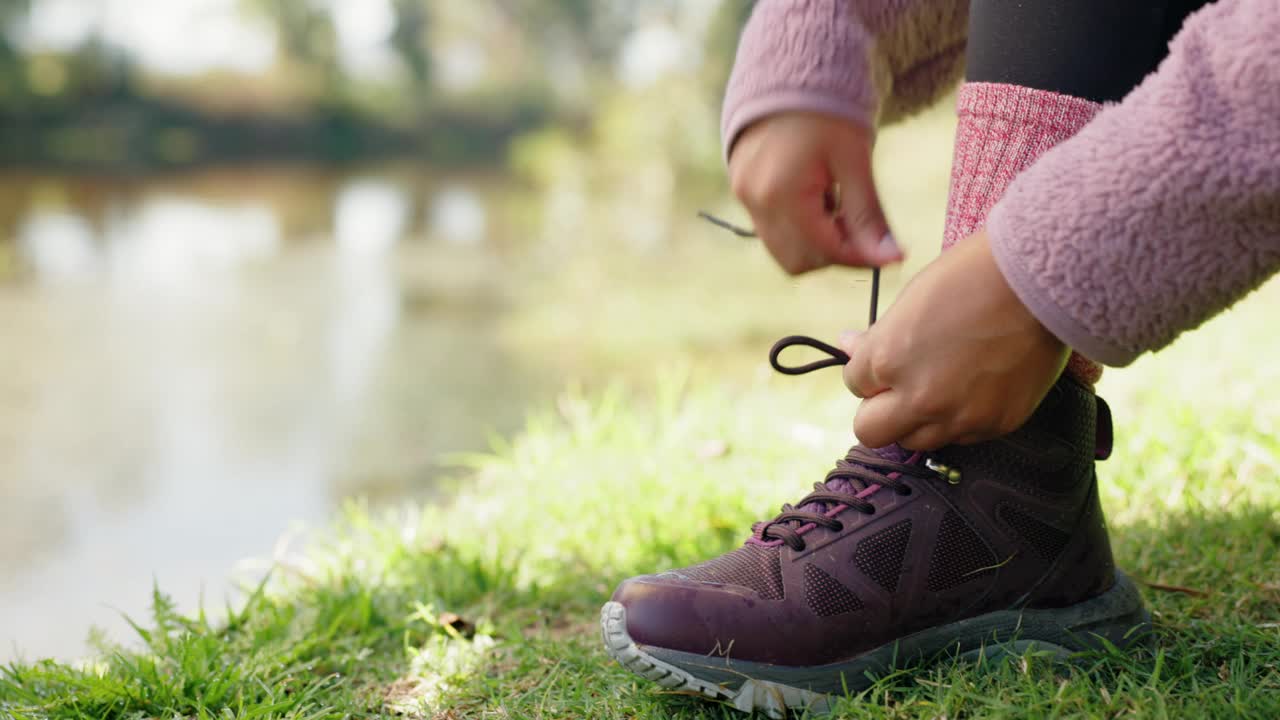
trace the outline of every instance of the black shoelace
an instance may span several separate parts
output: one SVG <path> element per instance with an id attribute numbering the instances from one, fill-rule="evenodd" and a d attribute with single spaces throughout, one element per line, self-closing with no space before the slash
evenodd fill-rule
<path id="1" fill-rule="evenodd" d="M 845 525 L 833 514 L 828 514 L 828 508 L 841 506 L 868 515 L 876 513 L 875 505 L 857 494 L 874 485 L 904 495 L 911 495 L 912 489 L 895 475 L 925 479 L 937 477 L 937 471 L 924 465 L 899 462 L 883 458 L 870 449 L 856 444 L 827 474 L 823 481 L 814 484 L 814 490 L 796 505 L 786 504 L 773 520 L 756 524 L 753 529 L 763 541 L 780 540 L 796 551 L 804 550 L 805 542 L 799 530 L 809 523 L 840 533 Z M 788 375 L 799 375 L 825 368 L 842 366 L 848 362 L 849 356 L 838 348 L 808 336 L 789 336 L 778 341 L 770 351 L 770 363 L 775 370 Z M 786 349 L 794 346 L 806 346 L 825 352 L 829 357 L 798 366 L 782 365 L 780 355 Z M 852 492 L 833 489 L 830 483 L 841 479 L 854 488 Z"/>
<path id="2" fill-rule="evenodd" d="M 758 237 L 758 233 L 751 229 L 744 228 L 715 216 L 705 211 L 699 211 L 698 216 L 716 226 L 726 230 L 740 237 L 749 239 Z M 880 282 L 880 267 L 872 268 L 870 309 L 869 310 L 869 326 L 874 324 L 877 319 Z"/>
<path id="3" fill-rule="evenodd" d="M 771 521 L 756 523 L 753 529 L 761 540 L 782 542 L 798 552 L 806 547 L 800 529 L 810 524 L 841 532 L 845 526 L 838 518 L 839 512 L 829 514 L 829 508 L 846 508 L 868 515 L 876 513 L 875 505 L 857 494 L 874 485 L 904 495 L 912 494 L 911 487 L 893 476 L 931 478 L 937 475 L 936 471 L 923 465 L 903 463 L 883 458 L 870 449 L 857 445 L 850 449 L 822 481 L 814 484 L 814 490 L 802 499 L 798 505 L 784 504 L 781 512 Z M 811 337 L 796 335 L 783 338 L 772 347 L 769 356 L 770 364 L 776 371 L 788 375 L 800 375 L 830 367 L 842 367 L 850 361 L 849 355 L 839 348 Z M 783 365 L 780 358 L 783 351 L 796 346 L 810 347 L 830 356 L 802 365 Z M 755 231 L 743 228 L 705 212 L 699 212 L 700 217 L 740 237 L 749 238 L 758 237 Z M 877 318 L 880 273 L 878 268 L 873 268 L 869 324 L 874 324 Z M 846 481 L 853 491 L 849 492 L 833 489 L 830 484 L 839 480 Z"/>
<path id="4" fill-rule="evenodd" d="M 876 505 L 856 495 L 868 487 L 876 485 L 904 496 L 912 493 L 911 487 L 892 475 L 903 475 L 920 478 L 932 478 L 936 474 L 925 466 L 898 462 L 882 458 L 863 446 L 854 446 L 827 474 L 823 482 L 814 483 L 814 490 L 803 498 L 797 507 L 787 503 L 772 521 L 756 523 L 753 529 L 763 541 L 780 540 L 796 551 L 805 550 L 805 542 L 799 530 L 808 524 L 824 527 L 835 532 L 841 532 L 845 524 L 838 518 L 839 512 L 830 515 L 826 508 L 843 507 L 868 515 L 875 515 Z M 838 478 L 849 482 L 856 492 L 844 492 L 832 489 L 829 484 Z M 805 510 L 816 503 L 823 511 Z"/>

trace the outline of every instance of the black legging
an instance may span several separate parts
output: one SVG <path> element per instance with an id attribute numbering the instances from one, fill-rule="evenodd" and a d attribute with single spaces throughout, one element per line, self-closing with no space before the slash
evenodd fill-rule
<path id="1" fill-rule="evenodd" d="M 1010 83 L 1104 102 L 1120 100 L 1166 57 L 1168 41 L 1178 32 L 1186 16 L 1209 0 L 972 0 L 966 73 L 968 81 Z"/>

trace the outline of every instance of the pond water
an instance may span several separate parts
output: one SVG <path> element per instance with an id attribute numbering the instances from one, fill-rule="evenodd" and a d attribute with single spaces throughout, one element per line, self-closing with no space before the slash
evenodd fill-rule
<path id="1" fill-rule="evenodd" d="M 257 578 L 275 551 L 308 528 L 322 527 L 348 497 L 383 506 L 433 499 L 451 453 L 484 451 L 493 435 L 516 433 L 525 415 L 574 382 L 607 383 L 631 368 L 648 377 L 664 365 L 703 363 L 725 378 L 736 372 L 765 372 L 763 358 L 774 338 L 797 332 L 829 337 L 865 322 L 869 284 L 863 271 L 829 271 L 797 281 L 780 274 L 760 248 L 693 220 L 693 203 L 659 172 L 628 179 L 610 194 L 569 173 L 536 190 L 483 174 L 440 177 L 416 168 L 387 166 L 336 171 L 295 168 L 226 169 L 135 179 L 0 175 L 0 659 L 85 656 L 90 625 L 117 641 L 132 637 L 121 615 L 146 616 L 154 582 L 188 612 L 202 600 L 219 608 L 237 579 Z M 949 124 L 935 122 L 936 128 L 881 138 L 882 180 L 891 220 L 909 252 L 908 268 L 885 273 L 886 295 L 936 251 L 947 173 Z M 731 206 L 713 199 L 713 209 L 742 221 Z"/>
<path id="2" fill-rule="evenodd" d="M 242 560 L 266 556 L 294 527 L 323 524 L 347 496 L 388 503 L 428 497 L 447 453 L 485 449 L 489 433 L 513 431 L 531 401 L 558 390 L 562 380 L 522 362 L 494 339 L 499 317 L 507 311 L 497 278 L 504 260 L 491 208 L 506 191 L 482 177 L 443 182 L 393 171 L 339 174 L 260 170 L 131 181 L 13 177 L 0 179 L 0 482 L 0 658 L 83 655 L 91 623 L 118 640 L 129 637 L 120 613 L 144 614 L 153 580 L 190 610 L 203 592 L 214 608 L 220 606 L 229 578 L 257 573 Z"/>

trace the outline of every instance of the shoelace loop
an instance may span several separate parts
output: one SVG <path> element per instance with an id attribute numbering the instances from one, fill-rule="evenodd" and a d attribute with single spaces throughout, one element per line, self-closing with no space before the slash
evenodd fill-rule
<path id="1" fill-rule="evenodd" d="M 859 445 L 852 447 L 820 483 L 814 483 L 814 491 L 801 500 L 798 507 L 787 503 L 772 521 L 756 523 L 753 529 L 762 541 L 781 541 L 798 552 L 805 548 L 802 529 L 808 525 L 821 526 L 840 533 L 844 524 L 834 516 L 848 508 L 870 515 L 876 512 L 875 506 L 857 495 L 867 488 L 877 486 L 903 494 L 911 494 L 911 488 L 897 479 L 903 475 L 920 478 L 937 477 L 938 471 L 923 465 L 891 461 Z M 842 349 L 808 336 L 795 335 L 782 338 L 770 349 L 769 360 L 773 369 L 783 374 L 795 376 L 830 367 L 842 367 L 850 361 L 849 355 Z M 785 349 L 797 346 L 813 348 L 830 356 L 806 364 L 793 366 L 782 364 L 780 356 Z M 757 233 L 702 211 L 697 214 L 705 220 L 740 237 L 755 238 Z M 877 322 L 880 270 L 873 267 L 869 317 L 869 326 Z M 836 480 L 846 481 L 856 492 L 846 492 L 831 488 L 830 483 Z M 839 189 L 836 185 L 836 195 L 829 210 L 839 208 Z M 802 509 L 814 504 L 823 512 Z"/>
<path id="2" fill-rule="evenodd" d="M 769 358 L 770 364 L 776 371 L 788 375 L 800 375 L 829 367 L 842 367 L 850 361 L 849 355 L 839 348 L 811 337 L 799 335 L 785 337 L 776 342 L 770 351 Z M 781 353 L 788 348 L 797 346 L 809 347 L 823 352 L 832 356 L 803 365 L 795 366 L 783 365 L 780 360 Z"/>

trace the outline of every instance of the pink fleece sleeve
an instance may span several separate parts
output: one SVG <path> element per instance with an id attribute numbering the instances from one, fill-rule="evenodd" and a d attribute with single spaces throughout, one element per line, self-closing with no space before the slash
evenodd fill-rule
<path id="1" fill-rule="evenodd" d="M 962 73 L 968 14 L 968 0 L 760 0 L 742 33 L 723 108 L 721 131 L 726 158 L 738 134 L 752 123 L 768 115 L 786 111 L 809 111 L 836 115 L 870 128 L 929 104 L 957 81 Z"/>
<path id="2" fill-rule="evenodd" d="M 1126 365 L 1143 352 L 1160 348 L 1238 300 L 1280 269 L 1280 5 L 1273 0 L 1221 0 L 1189 17 L 1164 63 L 1121 103 L 1106 108 L 1077 135 L 1051 150 L 1017 178 L 987 219 L 995 259 L 1015 292 L 1052 333 L 1086 356 L 1109 365 Z"/>

